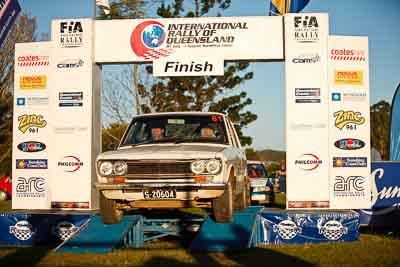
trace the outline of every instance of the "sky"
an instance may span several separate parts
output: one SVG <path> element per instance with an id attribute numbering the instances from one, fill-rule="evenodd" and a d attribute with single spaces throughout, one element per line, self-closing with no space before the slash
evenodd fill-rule
<path id="1" fill-rule="evenodd" d="M 330 35 L 346 35 L 369 36 L 370 74 L 370 100 L 372 104 L 382 100 L 391 101 L 397 86 L 400 82 L 400 0 L 311 0 L 302 12 L 324 12 L 329 13 Z M 253 100 L 253 104 L 248 109 L 258 115 L 258 119 L 245 130 L 245 134 L 253 137 L 253 147 L 257 149 L 272 149 L 285 150 L 284 129 L 285 122 L 284 91 L 284 62 L 255 62 L 248 69 L 254 72 L 254 78 L 241 86 Z M 37 17 L 38 31 L 42 33 L 50 33 L 50 23 L 52 19 L 67 18 L 84 18 L 93 16 L 93 0 L 18 0 L 23 11 Z M 232 6 L 221 14 L 224 16 L 261 16 L 268 15 L 270 0 L 232 0 Z M 158 5 L 152 5 L 152 9 L 147 12 L 149 17 L 155 17 L 155 10 Z M 193 0 L 187 0 L 190 4 Z"/>

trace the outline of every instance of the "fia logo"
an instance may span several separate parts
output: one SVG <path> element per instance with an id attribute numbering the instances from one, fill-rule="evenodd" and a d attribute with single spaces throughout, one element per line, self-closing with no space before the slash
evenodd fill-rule
<path id="1" fill-rule="evenodd" d="M 305 16 L 304 18 L 301 16 L 295 16 L 294 19 L 294 27 L 296 28 L 300 27 L 300 25 L 304 28 L 317 28 L 319 27 L 317 19 L 315 16 Z"/>
<path id="2" fill-rule="evenodd" d="M 83 29 L 81 23 L 82 22 L 76 21 L 78 22 L 70 21 L 68 22 L 61 22 L 60 25 L 60 33 L 70 33 L 68 34 L 77 33 L 83 33 Z"/>

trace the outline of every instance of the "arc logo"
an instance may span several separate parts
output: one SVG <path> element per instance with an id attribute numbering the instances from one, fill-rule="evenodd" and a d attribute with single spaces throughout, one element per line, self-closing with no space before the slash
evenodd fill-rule
<path id="1" fill-rule="evenodd" d="M 346 177 L 340 176 L 335 176 L 334 189 L 334 196 L 337 197 L 364 197 L 365 195 L 365 191 L 364 186 L 365 182 L 366 182 L 364 177 L 360 176 L 350 176 Z"/>
<path id="2" fill-rule="evenodd" d="M 340 110 L 334 113 L 335 121 L 335 127 L 341 130 L 346 126 L 346 129 L 351 130 L 355 130 L 357 129 L 357 125 L 362 125 L 365 123 L 365 119 L 362 115 L 361 112 Z"/>
<path id="3" fill-rule="evenodd" d="M 45 179 L 41 177 L 31 177 L 27 179 L 28 178 L 22 177 L 18 177 L 17 181 L 16 190 L 16 196 L 19 197 L 45 197 Z"/>
<path id="4" fill-rule="evenodd" d="M 352 138 L 345 138 L 347 139 L 342 139 L 338 140 L 334 143 L 335 147 L 344 150 L 356 150 L 365 147 L 365 142 L 361 140 Z"/>
<path id="5" fill-rule="evenodd" d="M 307 171 L 312 171 L 316 169 L 322 164 L 322 160 L 318 159 L 320 158 L 314 154 L 310 153 L 305 153 L 307 154 L 303 154 L 296 160 L 295 161 L 295 165 L 299 167 L 301 169 Z"/>
<path id="6" fill-rule="evenodd" d="M 38 133 L 38 128 L 42 128 L 46 127 L 47 123 L 46 119 L 45 121 L 42 115 L 30 114 L 25 114 L 18 117 L 19 124 L 18 129 L 24 134 L 29 130 L 30 133 Z"/>
<path id="7" fill-rule="evenodd" d="M 83 163 L 78 157 L 70 155 L 63 158 L 64 159 L 58 162 L 58 167 L 61 167 L 64 171 L 65 172 L 70 172 L 70 173 L 78 171 L 83 165 Z"/>
<path id="8" fill-rule="evenodd" d="M 157 59 L 161 57 L 166 57 L 175 52 L 171 49 L 165 49 L 161 48 L 166 38 L 166 34 L 165 29 L 163 24 L 157 21 L 153 20 L 149 20 L 141 23 L 135 27 L 131 35 L 130 42 L 131 47 L 133 51 L 137 56 L 147 60 L 153 59 Z"/>
<path id="9" fill-rule="evenodd" d="M 46 149 L 46 145 L 44 143 L 33 141 L 26 141 L 28 142 L 23 142 L 19 144 L 18 144 L 17 148 L 21 151 L 26 152 L 38 152 L 42 151 Z"/>

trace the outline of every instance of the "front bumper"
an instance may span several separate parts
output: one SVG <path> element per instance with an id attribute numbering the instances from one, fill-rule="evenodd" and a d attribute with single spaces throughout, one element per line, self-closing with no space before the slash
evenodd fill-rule
<path id="1" fill-rule="evenodd" d="M 140 183 L 142 184 L 133 183 L 109 184 L 105 183 L 95 183 L 96 187 L 106 198 L 110 199 L 130 201 L 155 201 L 144 199 L 143 190 L 154 189 L 172 189 L 176 190 L 176 198 L 173 200 L 191 201 L 195 201 L 203 199 L 213 199 L 218 197 L 223 194 L 225 188 L 225 184 L 203 184 L 181 183 Z"/>

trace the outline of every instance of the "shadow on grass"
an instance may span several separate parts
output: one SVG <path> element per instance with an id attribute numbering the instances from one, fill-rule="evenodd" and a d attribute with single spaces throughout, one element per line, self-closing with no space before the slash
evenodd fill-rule
<path id="1" fill-rule="evenodd" d="M 40 246 L 38 247 L 25 247 L 16 249 L 16 251 L 10 253 L 0 258 L 0 266 L 22 266 L 26 267 L 35 266 L 41 262 L 42 258 L 46 256 L 53 248 L 48 246 Z"/>
<path id="2" fill-rule="evenodd" d="M 231 266 L 255 266 L 285 266 L 308 267 L 314 266 L 314 265 L 298 258 L 267 249 L 255 248 L 239 251 L 234 251 L 222 253 L 205 253 L 195 252 L 190 255 L 195 258 L 195 263 L 185 263 L 178 260 L 172 259 L 169 257 L 155 257 L 143 264 L 142 267 L 155 267 L 159 266 L 166 267 L 164 266 L 175 267 L 195 267 L 199 266 L 204 267 L 209 267 L 216 266 L 214 267 Z"/>

